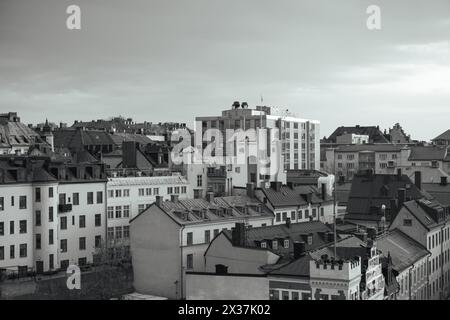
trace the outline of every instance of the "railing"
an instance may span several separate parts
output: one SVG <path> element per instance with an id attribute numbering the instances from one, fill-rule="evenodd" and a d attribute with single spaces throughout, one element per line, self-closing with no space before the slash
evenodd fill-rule
<path id="1" fill-rule="evenodd" d="M 72 204 L 59 204 L 58 207 L 58 212 L 60 213 L 64 213 L 72 211 Z"/>

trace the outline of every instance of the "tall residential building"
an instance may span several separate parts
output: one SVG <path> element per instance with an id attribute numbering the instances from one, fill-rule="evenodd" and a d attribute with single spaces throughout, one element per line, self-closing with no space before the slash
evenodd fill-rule
<path id="1" fill-rule="evenodd" d="M 94 261 L 96 249 L 100 247 L 106 236 L 106 197 L 106 178 L 102 165 L 97 163 L 84 163 L 46 157 L 34 157 L 2 156 L 0 160 L 0 271 L 5 272 L 18 272 L 24 274 L 28 271 L 42 272 L 64 268 L 71 264 L 83 265 Z"/>
<path id="2" fill-rule="evenodd" d="M 222 111 L 222 116 L 197 117 L 196 137 L 196 147 L 205 151 L 212 140 L 211 134 L 204 134 L 211 129 L 218 129 L 222 134 L 222 148 L 216 148 L 213 155 L 229 155 L 237 157 L 239 152 L 246 150 L 242 163 L 225 158 L 225 162 L 217 165 L 213 163 L 209 167 L 218 169 L 224 172 L 222 180 L 217 179 L 218 175 L 212 169 L 207 173 L 212 177 L 215 184 L 223 184 L 220 186 L 209 184 L 210 190 L 223 190 L 227 194 L 231 194 L 233 186 L 244 187 L 250 182 L 260 186 L 271 181 L 280 181 L 286 184 L 286 170 L 293 169 L 318 169 L 320 161 L 320 148 L 319 137 L 320 121 L 297 118 L 286 110 L 281 112 L 277 108 L 258 106 L 254 109 L 250 109 L 247 103 L 234 102 L 231 109 Z M 231 141 L 227 139 L 227 129 L 235 132 L 239 129 L 245 131 L 255 129 L 255 136 L 249 135 L 241 135 L 242 139 Z M 197 137 L 201 131 L 203 137 L 201 141 Z M 268 163 L 260 161 L 266 155 Z M 257 149 L 257 153 L 251 151 Z M 263 131 L 267 135 L 262 135 Z M 273 143 L 278 140 L 278 144 Z"/>

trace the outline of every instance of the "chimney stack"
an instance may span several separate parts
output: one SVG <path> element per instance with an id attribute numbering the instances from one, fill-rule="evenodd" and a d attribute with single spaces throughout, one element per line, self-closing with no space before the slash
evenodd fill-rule
<path id="1" fill-rule="evenodd" d="M 447 181 L 447 177 L 446 176 L 442 176 L 441 179 L 441 183 L 439 183 L 443 186 L 446 186 L 448 182 Z"/>
<path id="2" fill-rule="evenodd" d="M 306 243 L 302 241 L 295 241 L 294 244 L 294 259 L 298 259 L 305 255 L 306 249 Z"/>
<path id="3" fill-rule="evenodd" d="M 420 191 L 421 189 L 421 172 L 419 171 L 415 171 L 415 185 Z"/>
<path id="4" fill-rule="evenodd" d="M 291 224 L 291 220 L 292 219 L 288 218 L 286 220 L 286 227 L 289 228 L 290 228 Z"/>
<path id="5" fill-rule="evenodd" d="M 209 203 L 213 203 L 214 199 L 214 192 L 207 192 L 206 197 L 206 199 Z"/>
<path id="6" fill-rule="evenodd" d="M 398 191 L 397 203 L 398 203 L 397 207 L 399 211 L 402 207 L 404 202 L 406 202 L 406 189 L 404 188 L 399 188 Z"/>
<path id="7" fill-rule="evenodd" d="M 177 203 L 179 199 L 179 195 L 173 194 L 171 196 L 171 202 L 176 203 Z"/>
<path id="8" fill-rule="evenodd" d="M 232 242 L 234 246 L 238 246 L 243 247 L 245 244 L 245 224 L 243 223 L 236 223 L 235 226 L 232 231 Z"/>
<path id="9" fill-rule="evenodd" d="M 398 168 L 397 171 L 397 177 L 398 181 L 401 181 L 402 173 L 402 172 L 401 168 Z"/>
<path id="10" fill-rule="evenodd" d="M 321 185 L 322 201 L 323 199 L 325 202 L 326 198 L 326 185 L 327 184 L 323 183 Z"/>
<path id="11" fill-rule="evenodd" d="M 248 197 L 253 199 L 254 197 L 255 199 L 255 191 L 254 184 L 252 183 L 247 183 L 246 186 L 247 195 Z"/>
<path id="12" fill-rule="evenodd" d="M 157 206 L 161 206 L 162 202 L 162 198 L 164 197 L 161 196 L 156 196 L 156 200 L 155 202 Z"/>
<path id="13" fill-rule="evenodd" d="M 276 181 L 272 181 L 271 184 L 271 188 L 275 191 L 279 192 L 281 190 L 282 182 Z"/>

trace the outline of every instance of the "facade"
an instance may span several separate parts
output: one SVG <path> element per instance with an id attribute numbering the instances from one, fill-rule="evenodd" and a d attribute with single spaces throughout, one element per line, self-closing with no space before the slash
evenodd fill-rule
<path id="1" fill-rule="evenodd" d="M 232 196 L 215 198 L 212 193 L 208 193 L 207 199 L 196 199 L 180 200 L 176 197 L 169 201 L 163 201 L 160 197 L 156 197 L 156 202 L 131 220 L 131 250 L 133 261 L 135 288 L 139 292 L 174 298 L 186 297 L 184 271 L 205 271 L 204 254 L 213 238 L 225 229 L 231 229 L 238 222 L 244 223 L 249 227 L 256 227 L 272 224 L 273 216 L 272 212 L 256 199 L 245 196 Z"/>
<path id="2" fill-rule="evenodd" d="M 156 201 L 156 197 L 160 196 L 162 200 L 169 200 L 174 196 L 178 196 L 180 200 L 193 199 L 193 191 L 191 186 L 188 182 L 185 177 L 178 175 L 173 176 L 128 177 L 108 178 L 107 187 L 107 227 L 108 239 L 129 246 L 130 230 L 130 220 L 149 207 Z"/>
<path id="3" fill-rule="evenodd" d="M 431 300 L 444 299 L 449 295 L 450 269 L 450 227 L 448 213 L 448 207 L 445 208 L 435 202 L 433 202 L 423 199 L 405 202 L 390 226 L 390 230 L 398 229 L 419 243 L 430 252 L 427 265 L 422 271 L 428 270 L 427 277 L 427 288 L 425 297 Z M 424 292 L 420 294 L 424 297 Z"/>
<path id="4" fill-rule="evenodd" d="M 18 272 L 24 274 L 28 271 L 34 271 L 38 273 L 65 268 L 70 264 L 82 265 L 94 262 L 96 251 L 102 244 L 106 237 L 106 178 L 102 165 L 93 163 L 58 162 L 47 157 L 8 157 L 0 157 L 0 268 L 6 272 Z"/>
<path id="5" fill-rule="evenodd" d="M 262 166 L 260 154 L 245 154 L 243 164 L 233 160 L 221 164 L 226 169 L 226 176 L 223 182 L 226 194 L 230 194 L 234 186 L 244 187 L 250 182 L 258 186 L 271 181 L 279 181 L 286 182 L 285 170 L 292 169 L 319 169 L 320 152 L 319 135 L 320 125 L 319 121 L 297 118 L 286 112 L 277 113 L 275 108 L 257 106 L 256 109 L 249 109 L 247 103 L 235 102 L 230 110 L 223 111 L 221 116 L 209 117 L 197 117 L 195 121 L 202 126 L 196 130 L 198 135 L 201 131 L 202 137 L 208 129 L 216 129 L 222 133 L 222 137 L 226 137 L 226 130 L 232 130 L 244 132 L 250 129 L 255 129 L 256 136 L 247 136 L 249 139 L 238 139 L 236 144 L 229 140 L 223 144 L 223 148 L 219 148 L 215 151 L 217 155 L 228 155 L 237 156 L 237 150 L 255 150 L 257 146 L 264 151 L 270 164 Z M 212 136 L 205 136 L 204 139 L 197 139 L 198 148 L 204 151 L 212 140 Z M 279 141 L 275 151 L 271 150 L 270 144 L 275 136 Z M 267 129 L 267 140 L 260 135 L 260 129 Z M 218 167 L 212 163 L 211 167 Z M 218 180 L 212 183 L 218 184 Z"/>

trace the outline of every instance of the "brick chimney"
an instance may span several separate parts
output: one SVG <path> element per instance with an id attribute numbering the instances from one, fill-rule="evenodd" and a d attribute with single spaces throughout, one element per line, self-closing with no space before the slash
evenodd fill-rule
<path id="1" fill-rule="evenodd" d="M 306 251 L 306 243 L 302 241 L 295 241 L 294 244 L 294 259 L 298 259 L 305 255 Z"/>
<path id="2" fill-rule="evenodd" d="M 213 203 L 214 199 L 214 192 L 208 192 L 206 195 L 206 199 L 209 203 Z"/>
<path id="3" fill-rule="evenodd" d="M 175 194 L 172 194 L 171 197 L 171 202 L 176 203 L 177 203 L 179 199 L 179 195 Z"/>
<path id="4" fill-rule="evenodd" d="M 415 178 L 414 182 L 416 187 L 420 190 L 421 190 L 421 171 L 415 171 Z"/>
<path id="5" fill-rule="evenodd" d="M 404 188 L 400 188 L 398 189 L 397 198 L 398 198 L 397 201 L 398 204 L 397 207 L 399 211 L 402 207 L 404 202 L 406 202 L 406 189 Z"/>
<path id="6" fill-rule="evenodd" d="M 440 183 L 442 186 L 446 186 L 448 182 L 447 179 L 447 177 L 446 176 L 442 176 L 441 178 L 441 182 Z"/>
<path id="7" fill-rule="evenodd" d="M 156 196 L 156 200 L 155 202 L 157 206 L 161 206 L 163 197 L 161 196 Z"/>
<path id="8" fill-rule="evenodd" d="M 248 197 L 253 199 L 254 197 L 255 199 L 255 191 L 254 184 L 252 183 L 247 183 L 246 186 L 247 195 Z"/>
<path id="9" fill-rule="evenodd" d="M 234 228 L 232 230 L 232 242 L 234 246 L 238 246 L 243 247 L 245 244 L 245 224 L 243 223 L 236 223 Z"/>

